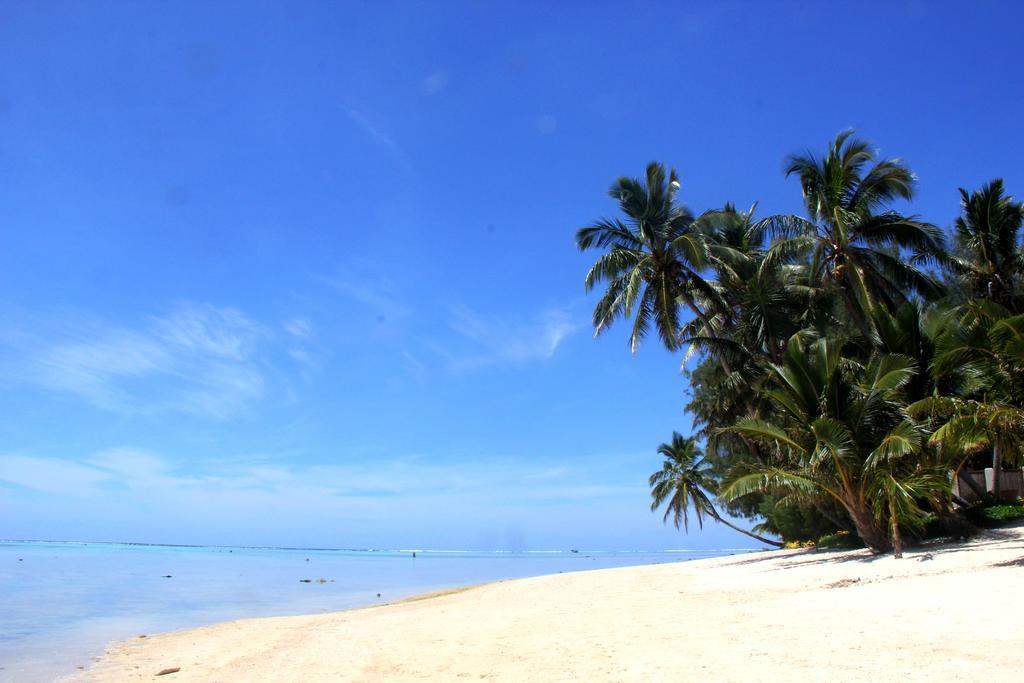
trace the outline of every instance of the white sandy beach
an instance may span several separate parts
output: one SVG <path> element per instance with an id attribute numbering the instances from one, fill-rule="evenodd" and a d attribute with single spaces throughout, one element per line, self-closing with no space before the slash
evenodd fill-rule
<path id="1" fill-rule="evenodd" d="M 511 681 L 594 680 L 664 681 L 837 680 L 1021 681 L 1024 676 L 1024 526 L 991 532 L 968 543 L 911 550 L 902 561 L 863 552 L 776 551 L 690 562 L 555 575 L 490 584 L 428 598 L 331 614 L 244 620 L 113 644 L 102 658 L 75 680 L 102 681 L 385 681 L 483 679 Z M 179 672 L 155 678 L 161 670 L 181 667 Z"/>

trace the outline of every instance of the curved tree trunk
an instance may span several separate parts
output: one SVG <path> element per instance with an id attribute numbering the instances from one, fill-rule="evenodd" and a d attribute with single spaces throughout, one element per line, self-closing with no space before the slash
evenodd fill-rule
<path id="1" fill-rule="evenodd" d="M 741 528 L 731 523 L 716 513 L 714 517 L 717 521 L 727 526 L 732 529 L 766 544 L 779 548 L 784 547 L 784 543 L 766 538 L 747 530 Z"/>
<path id="2" fill-rule="evenodd" d="M 901 559 L 903 556 L 903 545 L 902 538 L 895 507 L 890 497 L 890 525 L 894 559 Z"/>
<path id="3" fill-rule="evenodd" d="M 813 506 L 818 512 L 820 514 L 842 530 L 849 532 L 855 532 L 855 527 L 853 527 L 848 519 L 843 519 L 829 511 L 825 505 L 818 500 L 814 500 Z"/>
<path id="4" fill-rule="evenodd" d="M 878 524 L 870 510 L 856 509 L 848 509 L 858 535 L 865 544 L 873 551 L 877 553 L 887 552 L 893 548 L 885 528 Z"/>
<path id="5" fill-rule="evenodd" d="M 964 499 L 954 494 L 951 497 L 951 501 L 957 505 L 964 508 L 970 507 L 970 503 L 969 503 Z"/>

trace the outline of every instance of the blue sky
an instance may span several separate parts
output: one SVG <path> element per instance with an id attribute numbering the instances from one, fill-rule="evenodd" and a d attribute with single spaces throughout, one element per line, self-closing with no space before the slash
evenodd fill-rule
<path id="1" fill-rule="evenodd" d="M 653 450 L 675 430 L 689 429 L 679 359 L 650 344 L 630 358 L 623 328 L 594 341 L 581 279 L 592 256 L 575 253 L 573 230 L 614 209 L 604 190 L 617 175 L 638 175 L 653 158 L 679 167 L 684 201 L 697 212 L 730 201 L 766 212 L 800 211 L 799 187 L 780 173 L 787 152 L 821 149 L 839 129 L 854 126 L 886 155 L 904 157 L 920 177 L 920 197 L 909 210 L 946 227 L 957 213 L 957 188 L 1003 176 L 1011 192 L 1022 193 L 1020 11 L 1015 3 L 529 3 L 4 3 L 0 15 L 0 537 L 365 547 L 602 548 L 743 547 L 746 540 L 721 527 L 681 536 L 648 511 L 645 477 L 660 465 Z"/>

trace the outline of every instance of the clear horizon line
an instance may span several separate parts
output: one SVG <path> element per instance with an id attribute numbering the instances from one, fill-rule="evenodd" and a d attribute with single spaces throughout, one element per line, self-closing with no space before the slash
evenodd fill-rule
<path id="1" fill-rule="evenodd" d="M 759 550 L 755 548 L 669 549 L 618 549 L 608 550 L 573 548 L 555 549 L 536 548 L 513 549 L 464 549 L 426 548 L 422 549 L 376 548 L 311 547 L 289 546 L 240 545 L 206 544 L 166 543 L 134 541 L 107 541 L 60 539 L 6 539 L 0 539 L 0 543 L 28 543 L 137 546 L 143 547 L 192 548 L 218 548 L 248 550 L 322 551 L 335 552 L 383 552 L 406 553 L 549 553 L 689 553 L 716 552 L 743 552 Z"/>

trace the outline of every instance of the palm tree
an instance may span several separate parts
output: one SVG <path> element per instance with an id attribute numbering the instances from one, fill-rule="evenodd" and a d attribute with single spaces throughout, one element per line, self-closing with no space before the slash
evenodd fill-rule
<path id="1" fill-rule="evenodd" d="M 931 417 L 942 423 L 930 437 L 931 444 L 947 448 L 955 472 L 961 468 L 968 457 L 979 452 L 989 451 L 992 455 L 994 478 L 994 500 L 999 500 L 1002 465 L 1004 461 L 1016 462 L 1021 460 L 1020 438 L 1024 431 L 1024 409 L 1001 400 L 980 401 L 947 396 L 925 399 L 909 407 L 910 412 L 915 415 Z M 983 499 L 989 500 L 991 496 L 983 495 Z"/>
<path id="2" fill-rule="evenodd" d="M 927 461 L 925 429 L 903 417 L 903 390 L 917 371 L 912 357 L 874 352 L 866 363 L 840 355 L 840 343 L 820 338 L 806 349 L 799 334 L 789 340 L 782 365 L 772 367 L 776 382 L 764 393 L 778 410 L 773 421 L 750 417 L 738 421 L 730 430 L 766 444 L 776 452 L 771 464 L 753 467 L 729 481 L 720 496 L 729 501 L 751 493 L 777 493 L 803 500 L 817 496 L 830 496 L 846 511 L 863 542 L 877 552 L 901 547 L 900 525 L 920 526 L 925 514 L 920 505 L 921 500 L 937 506 L 950 487 L 943 468 Z"/>
<path id="3" fill-rule="evenodd" d="M 957 253 L 949 259 L 948 266 L 971 297 L 989 299 L 1017 314 L 1024 313 L 1024 259 L 1019 244 L 1019 234 L 1024 218 L 1024 205 L 1005 194 L 1002 179 L 996 179 L 971 194 L 960 188 L 962 213 L 955 221 L 954 234 Z"/>
<path id="4" fill-rule="evenodd" d="M 767 258 L 766 234 L 771 220 L 754 219 L 756 205 L 746 212 L 739 211 L 730 203 L 721 209 L 706 212 L 697 219 L 696 225 L 704 236 L 708 251 L 708 261 L 716 276 L 712 284 L 718 293 L 714 300 L 699 300 L 697 305 L 714 314 L 690 321 L 681 331 L 684 343 L 709 355 L 721 366 L 721 373 L 713 370 L 703 373 L 704 379 L 714 381 L 714 388 L 704 385 L 718 405 L 705 412 L 715 423 L 712 429 L 703 429 L 707 447 L 713 452 L 719 451 L 721 436 L 716 429 L 736 421 L 738 409 L 744 414 L 759 414 L 761 403 L 756 387 L 764 380 L 766 363 L 779 361 L 787 339 L 802 327 L 802 320 L 810 299 L 809 288 L 803 286 L 805 271 L 798 265 Z M 740 436 L 744 447 L 759 463 L 764 461 L 758 445 Z"/>
<path id="5" fill-rule="evenodd" d="M 782 543 L 761 536 L 736 526 L 721 516 L 714 506 L 707 492 L 715 485 L 708 473 L 709 464 L 703 460 L 703 455 L 693 438 L 687 438 L 674 431 L 671 443 L 662 443 L 657 452 L 665 458 L 662 469 L 655 472 L 649 477 L 652 501 L 650 510 L 655 511 L 667 501 L 663 520 L 666 524 L 671 515 L 676 529 L 682 524 L 684 530 L 688 530 L 688 512 L 691 507 L 702 529 L 704 515 L 763 543 L 782 548 Z"/>
<path id="6" fill-rule="evenodd" d="M 766 233 L 775 223 L 775 217 L 759 221 L 754 218 L 755 205 L 747 212 L 737 211 L 733 205 L 727 203 L 723 209 L 707 212 L 698 218 L 696 224 L 705 236 L 710 264 L 716 276 L 712 285 L 718 292 L 714 301 L 702 301 L 704 309 L 717 312 L 709 327 L 695 319 L 684 330 L 686 341 L 714 354 L 731 356 L 738 367 L 754 358 L 778 362 L 787 339 L 802 327 L 802 318 L 815 292 L 805 285 L 805 269 L 797 264 L 786 263 L 777 258 L 767 259 Z"/>
<path id="7" fill-rule="evenodd" d="M 879 159 L 866 141 L 854 138 L 851 130 L 840 132 L 821 159 L 810 153 L 789 156 L 785 169 L 786 175 L 797 175 L 801 184 L 808 219 L 777 217 L 772 230 L 781 237 L 771 249 L 786 254 L 810 252 L 810 279 L 816 284 L 837 288 L 849 315 L 865 337 L 870 335 L 870 312 L 878 302 L 890 307 L 915 293 L 930 299 L 938 297 L 942 291 L 938 281 L 914 264 L 942 257 L 944 250 L 941 232 L 934 226 L 885 208 L 892 200 L 913 198 L 916 177 L 899 159 Z M 905 252 L 913 252 L 910 261 L 905 259 Z"/>
<path id="8" fill-rule="evenodd" d="M 930 442 L 941 448 L 954 472 L 958 472 L 971 455 L 991 452 L 995 481 L 995 498 L 999 497 L 1002 463 L 1024 461 L 1021 436 L 1024 431 L 1024 329 L 1024 315 L 1012 315 L 1009 310 L 990 300 L 972 301 L 949 313 L 943 319 L 944 325 L 935 338 L 935 357 L 931 370 L 936 381 L 951 389 L 943 393 L 922 399 L 907 407 L 910 416 L 930 421 L 934 429 Z M 986 492 L 976 491 L 983 499 L 992 500 Z M 963 478 L 964 483 L 972 484 L 971 478 Z"/>
<path id="9" fill-rule="evenodd" d="M 668 173 L 662 164 L 653 162 L 647 166 L 645 183 L 636 178 L 620 177 L 612 186 L 608 194 L 617 201 L 625 219 L 602 219 L 577 231 L 576 242 L 580 250 L 605 249 L 584 278 L 587 292 L 602 282 L 608 282 L 605 292 L 594 308 L 593 323 L 597 335 L 606 331 L 617 317 L 635 317 L 630 337 L 630 346 L 634 354 L 653 321 L 664 344 L 670 351 L 680 348 L 680 306 L 685 304 L 696 317 L 704 317 L 695 304 L 696 296 L 715 297 L 715 290 L 699 274 L 706 264 L 707 252 L 703 237 L 693 227 L 694 219 L 686 207 L 676 203 L 679 183 L 675 169 Z"/>

